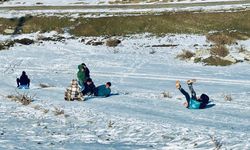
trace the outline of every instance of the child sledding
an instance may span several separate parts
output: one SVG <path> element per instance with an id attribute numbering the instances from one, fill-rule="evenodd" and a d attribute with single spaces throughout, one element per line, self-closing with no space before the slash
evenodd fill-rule
<path id="1" fill-rule="evenodd" d="M 191 93 L 191 98 L 190 96 L 181 86 L 179 81 L 177 79 L 176 84 L 176 88 L 180 90 L 180 91 L 185 97 L 186 98 L 186 102 L 184 104 L 185 107 L 191 109 L 202 109 L 206 108 L 206 107 L 209 102 L 209 97 L 205 94 L 201 94 L 201 96 L 200 97 L 196 97 L 196 93 L 193 88 L 193 82 L 194 84 L 195 80 L 187 80 L 187 84 Z"/>
<path id="2" fill-rule="evenodd" d="M 29 89 L 30 84 L 30 80 L 26 74 L 26 73 L 27 72 L 23 71 L 21 76 L 19 76 L 21 77 L 16 79 L 17 84 L 17 88 L 22 89 Z"/>

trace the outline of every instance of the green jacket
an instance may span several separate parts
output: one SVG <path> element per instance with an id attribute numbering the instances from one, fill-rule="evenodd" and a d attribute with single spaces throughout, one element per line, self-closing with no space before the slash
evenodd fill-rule
<path id="1" fill-rule="evenodd" d="M 83 66 L 82 65 L 78 65 L 78 68 L 77 77 L 80 84 L 82 86 L 86 79 L 85 73 L 86 72 L 82 71 Z"/>
<path id="2" fill-rule="evenodd" d="M 106 97 L 110 95 L 111 91 L 111 89 L 110 88 L 106 88 L 106 86 L 105 85 L 101 85 L 97 87 L 96 90 L 97 90 L 95 94 L 97 96 L 105 96 Z"/>

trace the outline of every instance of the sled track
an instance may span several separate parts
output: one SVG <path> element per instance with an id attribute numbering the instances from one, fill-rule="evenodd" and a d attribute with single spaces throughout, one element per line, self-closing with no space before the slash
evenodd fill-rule
<path id="1" fill-rule="evenodd" d="M 134 73 L 112 72 L 99 72 L 91 71 L 91 75 L 93 76 L 108 77 L 127 78 L 140 79 L 159 80 L 166 81 L 177 81 L 175 80 L 185 81 L 189 79 L 196 79 L 199 81 L 197 82 L 206 83 L 213 83 L 229 85 L 250 85 L 250 80 L 239 80 L 227 79 L 213 78 L 209 78 L 194 76 L 185 77 L 187 76 L 166 75 L 158 75 L 152 74 L 138 73 Z M 35 67 L 33 68 L 27 68 L 25 69 L 26 71 L 33 72 L 33 71 L 42 73 L 43 72 L 51 72 L 52 70 L 56 72 L 60 72 L 63 74 L 72 74 L 72 72 L 76 74 L 77 70 L 73 70 L 63 69 L 60 70 L 56 69 L 41 69 L 41 67 Z M 20 70 L 20 68 L 17 69 Z"/>
<path id="2" fill-rule="evenodd" d="M 234 80 L 230 79 L 208 78 L 194 76 L 186 77 L 180 76 L 164 75 L 142 74 L 144 73 L 120 73 L 114 72 L 110 73 L 96 72 L 92 72 L 92 75 L 96 76 L 111 77 L 121 77 L 125 75 L 126 75 L 126 78 L 146 79 L 155 80 L 172 81 L 180 80 L 181 81 L 185 81 L 189 79 L 195 79 L 200 80 L 197 82 L 210 83 L 227 84 L 231 84 L 236 85 L 240 84 L 241 85 L 250 85 L 250 80 Z"/>

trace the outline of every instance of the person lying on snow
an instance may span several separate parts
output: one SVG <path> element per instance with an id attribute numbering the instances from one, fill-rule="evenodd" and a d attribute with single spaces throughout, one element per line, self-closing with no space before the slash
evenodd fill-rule
<path id="1" fill-rule="evenodd" d="M 89 70 L 83 62 L 82 64 L 78 65 L 78 70 L 77 75 L 78 81 L 80 86 L 83 87 L 83 86 L 86 81 L 90 76 L 89 73 L 90 73 Z"/>
<path id="2" fill-rule="evenodd" d="M 82 92 L 83 95 L 90 95 L 94 94 L 95 88 L 96 88 L 91 78 L 88 78 L 84 84 L 84 90 Z"/>
<path id="3" fill-rule="evenodd" d="M 105 85 L 101 85 L 96 88 L 94 92 L 94 96 L 101 96 L 106 97 L 110 96 L 111 91 L 110 86 L 111 88 L 111 82 L 107 82 Z"/>
<path id="4" fill-rule="evenodd" d="M 29 87 L 30 83 L 30 80 L 26 74 L 26 73 L 27 72 L 23 71 L 21 76 L 19 76 L 21 77 L 16 79 L 17 84 L 17 88 L 18 87 L 22 86 Z"/>
<path id="5" fill-rule="evenodd" d="M 180 90 L 181 93 L 185 96 L 186 100 L 186 102 L 184 104 L 185 107 L 191 109 L 204 109 L 209 102 L 209 97 L 205 94 L 201 94 L 201 96 L 200 97 L 196 97 L 196 92 L 194 90 L 192 85 L 194 81 L 192 80 L 188 80 L 187 82 L 189 89 L 191 93 L 191 98 L 190 96 L 181 86 L 179 81 L 176 81 L 176 88 Z"/>
<path id="6" fill-rule="evenodd" d="M 67 88 L 65 92 L 65 96 L 64 99 L 68 101 L 70 101 L 79 100 L 79 101 L 83 100 L 83 96 L 81 91 L 80 90 L 78 83 L 76 79 L 74 79 L 71 81 L 71 85 Z"/>

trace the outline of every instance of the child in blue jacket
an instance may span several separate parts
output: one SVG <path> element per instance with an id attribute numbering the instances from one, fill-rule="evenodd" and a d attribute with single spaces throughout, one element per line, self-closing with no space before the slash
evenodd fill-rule
<path id="1" fill-rule="evenodd" d="M 94 95 L 97 96 L 101 96 L 106 97 L 110 96 L 111 91 L 110 86 L 111 88 L 111 82 L 107 82 L 105 85 L 101 85 L 96 88 L 94 92 Z"/>
<path id="2" fill-rule="evenodd" d="M 196 97 L 196 92 L 194 90 L 192 85 L 194 81 L 192 80 L 188 80 L 187 82 L 189 89 L 191 93 L 191 98 L 190 96 L 181 86 L 179 81 L 176 81 L 176 88 L 180 90 L 181 93 L 185 96 L 186 100 L 187 101 L 183 104 L 187 107 L 185 108 L 194 109 L 204 109 L 209 102 L 209 97 L 205 94 L 201 94 L 201 96 L 200 97 Z"/>

